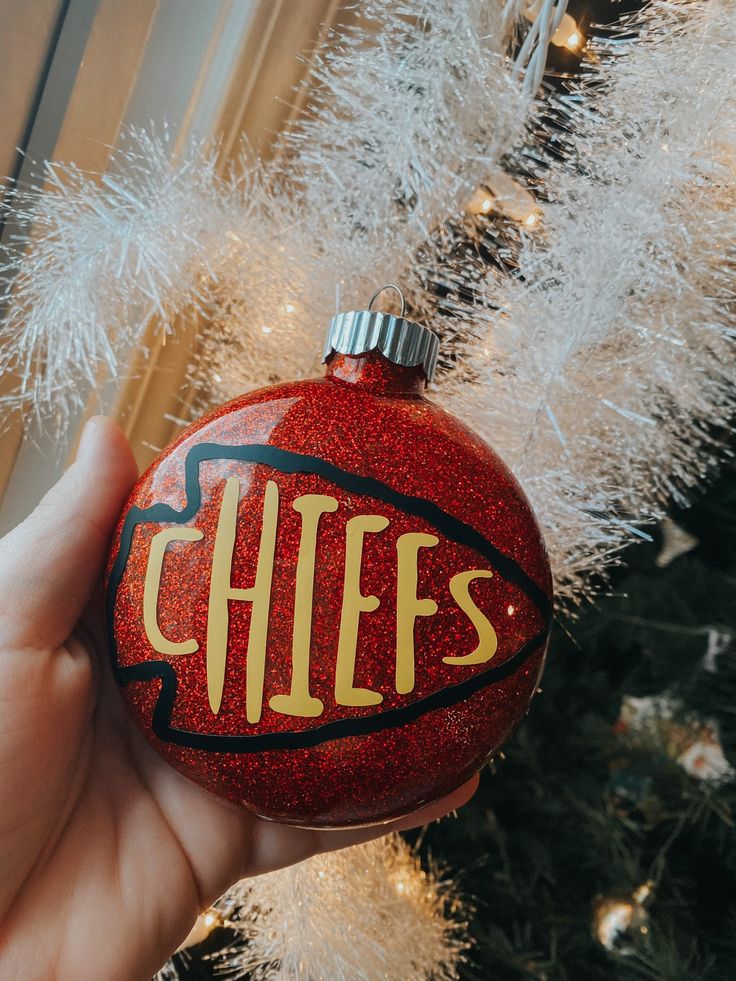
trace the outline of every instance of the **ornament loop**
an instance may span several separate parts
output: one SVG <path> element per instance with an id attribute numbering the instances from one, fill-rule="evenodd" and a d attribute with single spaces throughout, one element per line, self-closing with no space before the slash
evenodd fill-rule
<path id="1" fill-rule="evenodd" d="M 395 290 L 399 295 L 401 302 L 401 308 L 399 316 L 403 318 L 406 312 L 406 301 L 403 292 L 399 286 L 390 282 L 376 290 L 369 302 L 368 307 L 368 311 L 372 311 L 372 305 L 381 293 L 389 289 Z"/>
<path id="2" fill-rule="evenodd" d="M 359 355 L 377 350 L 392 363 L 409 367 L 421 365 L 427 381 L 432 382 L 438 356 L 439 338 L 430 329 L 405 318 L 406 302 L 403 292 L 398 285 L 392 283 L 383 286 L 374 293 L 366 310 L 356 310 L 338 313 L 330 320 L 322 361 L 326 362 L 334 351 L 349 355 Z M 401 314 L 396 315 L 370 309 L 377 298 L 386 289 L 394 289 L 401 299 Z"/>

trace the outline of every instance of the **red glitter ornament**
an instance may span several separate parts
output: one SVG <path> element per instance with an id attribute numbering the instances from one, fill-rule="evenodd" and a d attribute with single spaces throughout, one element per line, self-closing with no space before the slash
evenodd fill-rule
<path id="1" fill-rule="evenodd" d="M 469 778 L 494 754 L 526 711 L 542 670 L 550 622 L 551 578 L 544 544 L 529 504 L 511 473 L 480 437 L 422 395 L 436 358 L 436 337 L 423 327 L 389 315 L 361 312 L 337 316 L 332 323 L 325 378 L 270 387 L 233 400 L 189 427 L 145 472 L 129 498 L 114 537 L 108 570 L 108 631 L 115 672 L 131 712 L 150 742 L 174 767 L 204 787 L 269 819 L 304 826 L 343 827 L 393 819 L 447 794 Z"/>

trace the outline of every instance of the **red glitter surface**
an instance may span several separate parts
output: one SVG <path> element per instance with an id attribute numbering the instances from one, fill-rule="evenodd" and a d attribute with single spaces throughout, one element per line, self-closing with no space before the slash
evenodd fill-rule
<path id="1" fill-rule="evenodd" d="M 115 598 L 112 623 L 119 670 L 152 661 L 168 661 L 179 679 L 170 726 L 193 733 L 233 736 L 304 731 L 340 720 L 378 715 L 402 707 L 503 663 L 545 628 L 544 614 L 520 587 L 507 581 L 482 555 L 443 536 L 430 522 L 368 495 L 348 492 L 316 473 L 285 474 L 265 465 L 220 458 L 200 463 L 201 507 L 185 524 L 203 532 L 201 542 L 173 541 L 166 550 L 157 605 L 158 625 L 169 641 L 197 640 L 196 653 L 168 657 L 155 652 L 143 626 L 143 592 L 151 538 L 174 522 L 137 523 Z M 394 490 L 429 501 L 472 527 L 512 560 L 551 598 L 551 577 L 545 549 L 531 509 L 513 476 L 482 439 L 422 395 L 421 370 L 394 366 L 377 353 L 357 358 L 334 355 L 326 378 L 277 386 L 246 395 L 212 412 L 182 434 L 144 473 L 127 503 L 114 538 L 108 573 L 117 557 L 123 523 L 130 508 L 166 504 L 179 511 L 186 505 L 185 458 L 198 443 L 263 444 L 318 458 L 355 475 L 377 479 Z M 274 821 L 320 827 L 350 826 L 392 819 L 449 793 L 476 772 L 497 750 L 526 711 L 542 669 L 546 645 L 540 644 L 514 672 L 448 707 L 431 709 L 403 726 L 327 740 L 309 748 L 225 752 L 197 749 L 161 739 L 153 733 L 153 715 L 162 687 L 159 679 L 127 681 L 122 690 L 135 720 L 154 746 L 174 767 L 208 789 Z M 241 484 L 231 586 L 251 588 L 256 574 L 266 481 L 274 480 L 280 495 L 261 720 L 250 724 L 245 717 L 246 657 L 252 603 L 231 599 L 225 682 L 221 709 L 214 715 L 207 700 L 206 637 L 213 546 L 225 481 L 233 475 Z M 302 518 L 291 505 L 300 494 L 331 494 L 339 509 L 320 518 L 315 567 L 310 664 L 310 693 L 323 701 L 323 713 L 315 719 L 274 712 L 268 700 L 290 690 L 294 587 Z M 385 531 L 365 535 L 360 590 L 381 600 L 377 610 L 360 615 L 354 684 L 382 693 L 381 704 L 349 708 L 335 703 L 335 667 L 342 602 L 346 521 L 359 514 L 380 514 L 390 521 Z M 438 612 L 415 622 L 415 688 L 402 695 L 395 688 L 397 538 L 406 532 L 425 532 L 439 537 L 437 546 L 419 551 L 417 596 L 434 598 Z M 494 577 L 475 580 L 469 589 L 474 602 L 496 629 L 499 649 L 486 665 L 445 664 L 442 657 L 468 654 L 477 645 L 477 631 L 449 593 L 449 581 L 457 572 L 489 568 Z"/>

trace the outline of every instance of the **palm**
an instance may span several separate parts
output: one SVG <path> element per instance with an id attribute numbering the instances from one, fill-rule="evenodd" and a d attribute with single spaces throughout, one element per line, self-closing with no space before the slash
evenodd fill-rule
<path id="1" fill-rule="evenodd" d="M 265 823 L 201 790 L 162 761 L 131 723 L 109 672 L 100 641 L 100 614 L 91 612 L 74 628 L 98 575 L 111 528 L 135 473 L 129 449 L 117 429 L 98 420 L 96 437 L 83 444 L 78 460 L 33 516 L 3 541 L 0 562 L 0 969 L 1 977 L 134 979 L 150 977 L 187 933 L 198 913 L 241 875 L 255 874 L 303 859 L 312 853 L 368 839 L 387 829 L 367 829 L 357 832 L 315 832 Z M 467 786 L 447 800 L 403 822 L 405 827 L 433 818 L 460 804 L 473 790 Z M 102 486 L 97 500 L 89 501 L 88 487 Z"/>

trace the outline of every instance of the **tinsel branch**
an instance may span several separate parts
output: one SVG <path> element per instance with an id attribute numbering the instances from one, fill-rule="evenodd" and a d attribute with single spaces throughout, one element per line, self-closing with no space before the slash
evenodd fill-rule
<path id="1" fill-rule="evenodd" d="M 45 164 L 46 191 L 40 196 L 17 189 L 11 201 L 12 212 L 18 221 L 32 223 L 34 240 L 28 249 L 22 241 L 7 253 L 0 271 L 5 285 L 0 298 L 7 311 L 0 327 L 0 370 L 18 377 L 18 389 L 3 400 L 9 408 L 17 404 L 43 417 L 55 417 L 58 428 L 64 427 L 70 408 L 81 406 L 103 370 L 115 376 L 121 361 L 141 339 L 151 318 L 158 317 L 164 331 L 178 312 L 199 302 L 199 285 L 208 266 L 208 247 L 221 228 L 224 203 L 215 174 L 215 149 L 193 142 L 182 157 L 171 163 L 167 135 L 158 138 L 137 130 L 114 158 L 110 172 L 100 176 L 83 173 L 73 166 Z"/>
<path id="2" fill-rule="evenodd" d="M 359 846 L 318 856 L 304 863 L 268 875 L 242 881 L 217 905 L 230 921 L 239 914 L 239 927 L 248 940 L 247 944 L 237 943 L 217 956 L 220 971 L 235 978 L 251 977 L 256 981 L 312 981 L 322 978 L 338 981 L 400 977 L 404 981 L 449 981 L 457 976 L 457 963 L 467 945 L 463 938 L 466 912 L 462 910 L 449 880 L 441 881 L 421 868 L 419 861 L 401 836 L 393 835 Z M 399 942 L 389 942 L 389 932 Z"/>
<path id="3" fill-rule="evenodd" d="M 317 61 L 311 82 L 316 94 L 296 128 L 287 135 L 282 179 L 290 185 L 308 216 L 319 251 L 338 275 L 346 308 L 365 302 L 377 285 L 399 277 L 403 284 L 413 280 L 413 253 L 449 215 L 460 213 L 466 200 L 494 162 L 512 147 L 521 133 L 529 100 L 508 55 L 523 4 L 469 0 L 451 4 L 436 0 L 406 3 L 393 0 L 371 0 L 361 5 L 361 27 L 345 35 Z"/>
<path id="4" fill-rule="evenodd" d="M 521 480 L 542 522 L 553 561 L 558 599 L 565 603 L 585 595 L 591 581 L 645 523 L 707 474 L 720 455 L 719 428 L 730 426 L 734 407 L 734 208 L 736 204 L 736 5 L 730 0 L 679 0 L 650 5 L 607 40 L 596 40 L 592 69 L 568 96 L 556 99 L 556 109 L 569 128 L 570 153 L 544 175 L 543 233 L 526 237 L 516 277 L 493 273 L 473 282 L 482 302 L 454 307 L 474 338 L 459 371 L 445 385 L 444 399 L 481 429 Z"/>

